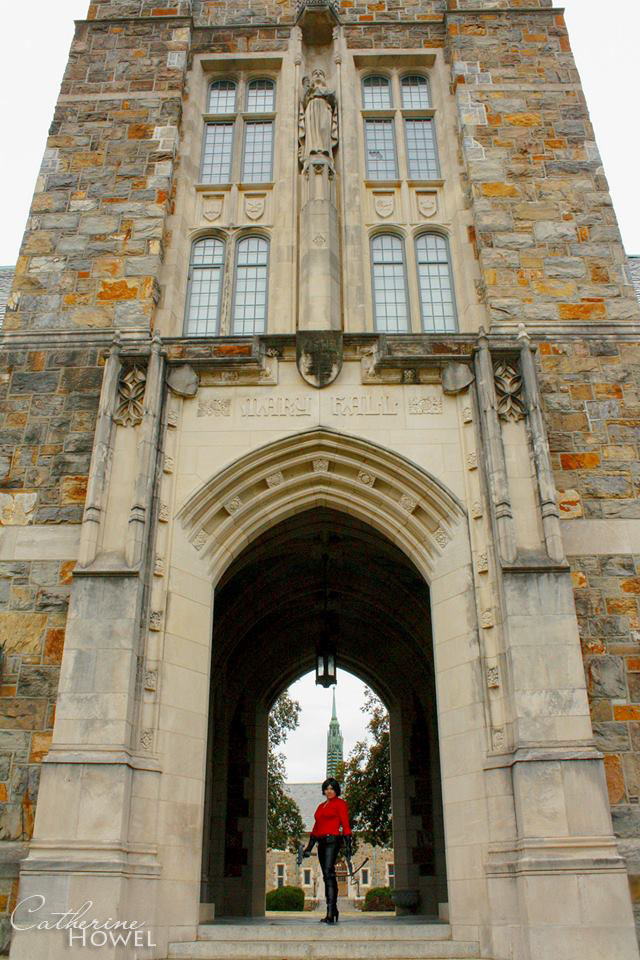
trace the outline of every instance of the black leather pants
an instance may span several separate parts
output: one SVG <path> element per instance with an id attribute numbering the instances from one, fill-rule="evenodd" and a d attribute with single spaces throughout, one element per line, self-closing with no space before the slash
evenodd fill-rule
<path id="1" fill-rule="evenodd" d="M 318 856 L 324 880 L 327 905 L 328 910 L 332 911 L 336 908 L 338 892 L 338 887 L 335 869 L 336 860 L 343 841 L 341 835 L 324 835 L 318 839 Z"/>

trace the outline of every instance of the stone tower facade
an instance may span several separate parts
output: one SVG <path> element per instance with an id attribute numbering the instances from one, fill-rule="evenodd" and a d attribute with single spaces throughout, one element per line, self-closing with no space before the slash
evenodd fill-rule
<path id="1" fill-rule="evenodd" d="M 343 760 L 343 737 L 341 733 L 339 722 L 337 718 L 335 702 L 335 687 L 333 693 L 332 714 L 327 735 L 327 750 L 326 777 L 335 777 L 336 771 L 338 766 Z"/>
<path id="2" fill-rule="evenodd" d="M 638 957 L 632 909 L 640 887 L 640 501 L 638 494 L 640 315 L 562 14 L 547 0 L 341 0 L 94 0 L 76 30 L 4 318 L 1 363 L 0 725 L 1 885 L 5 946 L 11 910 L 27 897 L 44 898 L 37 919 L 92 901 L 95 918 L 139 919 L 153 932 L 150 959 L 193 956 L 201 917 L 259 915 L 264 907 L 268 710 L 281 689 L 315 666 L 318 647 L 331 635 L 338 664 L 363 677 L 390 709 L 395 885 L 426 916 L 448 902 L 448 955 L 498 959 Z M 65 932 L 29 928 L 13 935 L 11 958 L 67 957 Z"/>

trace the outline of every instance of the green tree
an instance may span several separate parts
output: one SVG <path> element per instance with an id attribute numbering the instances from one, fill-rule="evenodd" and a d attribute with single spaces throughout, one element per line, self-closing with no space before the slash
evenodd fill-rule
<path id="1" fill-rule="evenodd" d="M 343 795 L 348 805 L 352 829 L 364 842 L 385 847 L 392 847 L 391 782 L 389 736 L 389 715 L 383 703 L 369 688 L 365 688 L 365 701 L 361 711 L 368 715 L 367 729 L 371 739 L 357 742 L 346 761 L 338 767 L 337 778 L 343 785 Z"/>
<path id="2" fill-rule="evenodd" d="M 304 832 L 304 825 L 298 804 L 285 791 L 284 787 L 286 780 L 286 766 L 285 755 L 276 749 L 284 744 L 289 733 L 298 727 L 301 708 L 299 702 L 291 699 L 286 689 L 275 702 L 269 714 L 268 731 L 268 787 L 267 846 L 271 849 L 289 849 L 295 852 Z"/>

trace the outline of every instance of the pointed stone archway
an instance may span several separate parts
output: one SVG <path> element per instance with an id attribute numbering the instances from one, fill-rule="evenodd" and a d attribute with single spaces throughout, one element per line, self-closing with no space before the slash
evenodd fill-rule
<path id="1" fill-rule="evenodd" d="M 485 877 L 469 877 L 465 862 L 479 862 L 480 845 L 487 836 L 486 810 L 479 808 L 483 827 L 466 832 L 458 818 L 464 813 L 454 800 L 459 773 L 480 774 L 487 745 L 483 697 L 478 680 L 478 640 L 467 520 L 460 502 L 434 478 L 400 456 L 377 445 L 321 428 L 273 442 L 230 464 L 188 498 L 178 513 L 172 560 L 183 576 L 191 573 L 201 585 L 213 582 L 215 614 L 198 626 L 198 643 L 212 645 L 210 691 L 201 734 L 206 768 L 205 810 L 201 809 L 205 854 L 202 861 L 202 895 L 231 915 L 263 912 L 265 825 L 253 804 L 266 804 L 266 781 L 260 781 L 261 756 L 266 758 L 266 725 L 269 707 L 282 688 L 313 667 L 314 645 L 308 642 L 304 614 L 297 619 L 263 578 L 259 592 L 266 609 L 251 625 L 245 578 L 254 583 L 261 556 L 276 557 L 278 537 L 295 543 L 300 557 L 305 527 L 341 528 L 347 540 L 364 539 L 385 553 L 387 565 L 408 572 L 424 593 L 422 602 L 410 604 L 406 593 L 382 617 L 374 583 L 383 583 L 380 595 L 391 596 L 381 577 L 370 578 L 367 592 L 361 578 L 354 593 L 365 594 L 371 609 L 365 626 L 379 637 L 387 629 L 387 650 L 397 658 L 375 671 L 354 642 L 342 664 L 372 684 L 395 713 L 395 842 L 403 851 L 396 867 L 399 882 L 414 888 L 421 885 L 425 912 L 433 914 L 442 900 L 449 899 L 461 931 L 470 923 L 470 939 L 477 938 L 478 903 L 486 900 Z M 280 669 L 267 671 L 263 629 L 270 616 L 276 623 L 284 615 L 288 624 L 279 648 L 294 648 L 296 656 L 271 655 Z M 427 882 L 429 854 L 419 846 L 431 842 L 420 825 L 426 810 L 419 806 L 428 781 L 438 812 L 429 829 L 438 851 L 438 865 Z M 424 609 L 422 633 L 414 627 L 414 649 L 400 639 L 400 628 L 389 623 Z M 246 754 L 233 788 L 228 783 L 230 737 Z M 228 875 L 234 869 L 252 879 L 223 889 L 225 855 Z M 318 597 L 312 573 L 301 593 Z M 359 621 L 353 606 L 340 605 L 346 620 Z M 169 628 L 194 635 L 169 614 Z M 240 614 L 232 628 L 225 619 L 231 610 Z M 457 866 L 452 872 L 444 863 L 453 853 Z M 416 657 L 415 636 L 421 636 L 422 654 Z M 454 790 L 448 812 L 448 774 Z M 231 826 L 225 812 L 231 808 L 237 813 Z M 237 656 L 248 636 L 246 659 Z M 410 768 L 415 784 L 404 791 Z M 442 821 L 451 834 L 444 845 Z M 230 868 L 233 857 L 238 856 L 241 867 Z M 278 632 L 268 623 L 271 641 Z M 215 687 L 224 675 L 227 686 Z M 420 882 L 420 857 L 425 861 Z M 216 742 L 215 727 L 223 738 Z"/>

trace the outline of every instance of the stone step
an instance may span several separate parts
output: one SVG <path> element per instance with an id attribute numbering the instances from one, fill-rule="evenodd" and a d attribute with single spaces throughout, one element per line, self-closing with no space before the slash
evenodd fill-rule
<path id="1" fill-rule="evenodd" d="M 316 921 L 294 923 L 231 924 L 227 923 L 203 924 L 198 929 L 198 940 L 194 942 L 169 944 L 168 960 L 326 960 L 328 956 L 334 960 L 479 960 L 480 953 L 478 943 L 452 942 L 450 928 L 445 924 L 381 924 L 353 921 L 341 922 L 332 928 L 321 925 Z"/>

